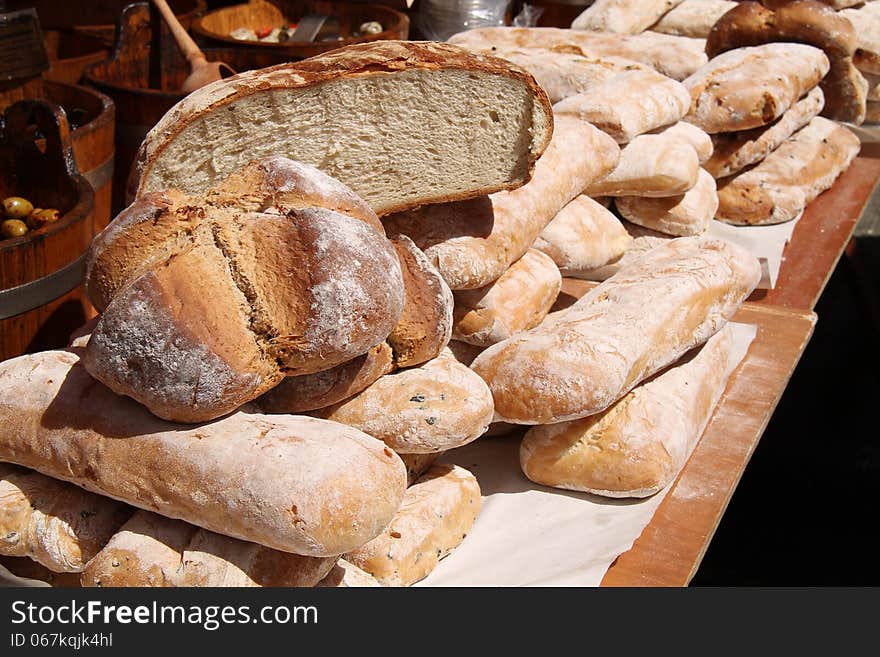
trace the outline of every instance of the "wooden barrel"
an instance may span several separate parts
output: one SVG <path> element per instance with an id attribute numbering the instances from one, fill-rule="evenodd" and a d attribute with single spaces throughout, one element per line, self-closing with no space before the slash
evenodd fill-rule
<path id="1" fill-rule="evenodd" d="M 192 23 L 192 32 L 208 47 L 244 47 L 280 51 L 292 59 L 303 59 L 347 45 L 371 41 L 394 39 L 404 40 L 408 38 L 410 22 L 406 14 L 386 6 L 365 4 L 358 2 L 335 2 L 316 0 L 252 0 L 248 3 L 210 11 Z M 231 37 L 229 33 L 238 28 L 258 29 L 265 26 L 280 27 L 287 21 L 296 20 L 308 14 L 318 14 L 331 16 L 339 21 L 339 39 L 325 41 L 270 43 L 255 41 L 243 41 Z M 362 24 L 371 21 L 379 22 L 384 29 L 380 33 L 361 36 L 352 36 Z"/>
<path id="2" fill-rule="evenodd" d="M 65 30 L 49 30 L 43 31 L 50 63 L 50 69 L 43 74 L 44 79 L 71 84 L 76 84 L 80 81 L 84 69 L 107 58 L 110 53 L 109 47 L 101 39 L 70 29 Z"/>
<path id="3" fill-rule="evenodd" d="M 24 196 L 42 207 L 55 207 L 63 213 L 60 219 L 46 227 L 18 238 L 0 240 L 0 360 L 26 353 L 65 346 L 71 333 L 95 314 L 82 289 L 85 255 L 94 235 L 94 194 L 90 184 L 76 171 L 66 119 L 60 107 L 43 101 L 21 101 L 8 108 L 4 114 L 4 139 L 0 149 L 0 194 L 4 197 L 14 194 Z M 46 138 L 42 149 L 33 138 L 35 128 Z"/>
<path id="4" fill-rule="evenodd" d="M 152 28 L 159 20 L 147 3 L 140 2 L 128 6 L 121 17 L 118 42 L 111 58 L 85 70 L 84 81 L 110 97 L 115 105 L 115 161 L 112 210 L 113 217 L 126 206 L 125 191 L 127 179 L 138 149 L 146 134 L 168 110 L 186 95 L 178 90 L 189 70 L 176 45 L 166 49 L 163 43 L 164 31 L 157 32 Z M 261 68 L 285 62 L 289 59 L 282 53 L 249 49 L 205 49 L 206 59 L 225 61 L 238 71 Z"/>

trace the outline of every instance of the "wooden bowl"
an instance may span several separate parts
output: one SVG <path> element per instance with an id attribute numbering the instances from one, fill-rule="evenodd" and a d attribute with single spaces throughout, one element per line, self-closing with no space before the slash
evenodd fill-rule
<path id="1" fill-rule="evenodd" d="M 308 1 L 300 0 L 277 0 L 270 2 L 263 0 L 253 0 L 248 3 L 211 11 L 194 21 L 191 29 L 198 39 L 207 46 L 244 47 L 283 52 L 292 59 L 302 59 L 351 44 L 382 40 L 406 40 L 409 34 L 409 17 L 403 13 L 385 6 L 346 2 Z M 255 30 L 265 26 L 279 27 L 287 22 L 311 13 L 328 15 L 338 19 L 341 39 L 329 41 L 268 43 L 235 39 L 229 36 L 232 31 L 242 27 Z M 380 33 L 356 37 L 351 36 L 363 22 L 378 21 L 385 29 Z"/>

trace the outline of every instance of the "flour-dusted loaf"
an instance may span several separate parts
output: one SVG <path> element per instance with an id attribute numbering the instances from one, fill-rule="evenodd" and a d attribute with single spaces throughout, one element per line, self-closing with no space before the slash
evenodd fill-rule
<path id="1" fill-rule="evenodd" d="M 700 168 L 698 154 L 688 141 L 674 136 L 645 134 L 637 137 L 621 149 L 619 163 L 613 171 L 602 179 L 588 185 L 582 192 L 590 196 L 621 196 L 664 197 L 680 195 L 696 185 Z"/>
<path id="2" fill-rule="evenodd" d="M 482 379 L 445 350 L 439 357 L 419 366 L 401 370 L 382 377 L 359 394 L 339 404 L 315 411 L 313 415 L 348 425 L 383 441 L 393 450 L 403 454 L 433 453 L 448 450 L 471 442 L 484 433 L 493 415 L 492 394 Z"/>
<path id="3" fill-rule="evenodd" d="M 574 421 L 533 427 L 526 433 L 520 447 L 521 468 L 528 478 L 537 483 L 558 488 L 588 492 L 610 497 L 646 497 L 659 491 L 672 481 L 679 472 L 709 419 L 723 391 L 730 365 L 732 338 L 730 326 L 725 326 L 697 350 L 649 381 L 638 386 L 604 412 Z"/>
<path id="4" fill-rule="evenodd" d="M 651 30 L 662 33 L 691 37 L 704 38 L 708 36 L 714 24 L 728 11 L 737 6 L 737 2 L 729 0 L 683 0 L 678 5 L 662 16 L 658 22 L 651 26 Z"/>
<path id="5" fill-rule="evenodd" d="M 643 255 L 654 248 L 664 244 L 675 237 L 654 231 L 623 220 L 621 223 L 631 239 L 625 252 L 618 258 L 600 267 L 580 272 L 576 278 L 596 282 L 603 282 L 624 268 L 628 267 Z"/>
<path id="6" fill-rule="evenodd" d="M 426 577 L 436 566 L 439 561 L 459 546 L 471 529 L 480 511 L 481 493 L 477 479 L 468 471 L 460 466 L 443 464 L 434 466 L 412 486 L 407 491 L 400 509 L 386 529 L 372 541 L 358 549 L 345 555 L 345 559 L 369 573 L 385 586 L 408 586 Z"/>
<path id="7" fill-rule="evenodd" d="M 337 556 L 313 557 L 282 552 L 204 530 L 184 522 L 164 517 L 145 511 L 139 511 L 112 537 L 106 546 L 88 564 L 81 577 L 82 586 L 90 587 L 312 587 L 325 577 L 337 561 Z"/>
<path id="8" fill-rule="evenodd" d="M 643 380 L 676 361 L 690 349 L 703 343 L 723 326 L 760 281 L 760 267 L 756 258 L 735 244 L 704 237 L 688 237 L 671 240 L 655 248 L 589 292 L 556 319 L 486 349 L 470 367 L 489 384 L 495 403 L 495 419 L 521 424 L 548 424 L 581 418 L 603 411 Z"/>
<path id="9" fill-rule="evenodd" d="M 389 235 L 403 234 L 408 236 L 422 249 L 452 290 L 482 288 L 496 280 L 529 249 L 541 231 L 563 207 L 592 183 L 604 177 L 618 165 L 619 148 L 613 139 L 590 124 L 568 116 L 556 118 L 553 138 L 547 150 L 537 164 L 532 181 L 519 189 L 467 201 L 425 206 L 417 210 L 391 215 L 382 219 Z"/>
<path id="10" fill-rule="evenodd" d="M 119 396 L 89 376 L 73 351 L 48 351 L 4 361 L 0 366 L 0 419 L 5 429 L 0 441 L 0 460 L 12 462 L 118 500 L 215 531 L 285 551 L 316 556 L 338 555 L 371 539 L 385 526 L 398 507 L 406 482 L 405 468 L 398 457 L 382 443 L 348 426 L 307 417 L 262 415 L 241 411 L 209 424 L 190 426 L 161 421 L 136 402 Z"/>
<path id="11" fill-rule="evenodd" d="M 816 87 L 795 103 L 777 120 L 769 125 L 741 132 L 717 133 L 711 136 L 714 150 L 711 158 L 703 164 L 704 168 L 716 178 L 720 178 L 732 175 L 753 164 L 759 162 L 777 148 L 795 132 L 809 123 L 821 110 L 824 105 L 824 96 L 820 87 Z"/>
<path id="12" fill-rule="evenodd" d="M 541 322 L 553 304 L 561 289 L 562 277 L 553 259 L 536 249 L 531 249 L 518 260 L 496 281 L 483 289 L 455 291 L 455 300 L 453 334 L 456 339 L 485 347 L 510 337 L 518 332 L 532 328 Z"/>
<path id="13" fill-rule="evenodd" d="M 706 40 L 651 32 L 631 35 L 592 32 L 581 30 L 547 27 L 486 27 L 468 30 L 450 37 L 449 42 L 466 47 L 472 50 L 489 54 L 496 48 L 515 48 L 548 49 L 558 47 L 574 47 L 597 56 L 621 57 L 647 64 L 659 72 L 676 80 L 683 80 L 708 61 L 704 49 Z"/>
<path id="14" fill-rule="evenodd" d="M 167 420 L 194 422 L 210 420 L 230 412 L 278 384 L 287 375 L 310 374 L 337 366 L 365 353 L 389 336 L 402 316 L 406 293 L 398 255 L 374 213 L 347 188 L 310 166 L 277 156 L 253 162 L 201 197 L 150 196 L 140 200 L 103 232 L 90 250 L 88 289 L 106 307 L 87 345 L 84 363 L 92 375 L 120 394 L 130 395 Z"/>
<path id="15" fill-rule="evenodd" d="M 298 62 L 243 73 L 196 90 L 173 107 L 148 134 L 140 148 L 130 186 L 132 196 L 172 188 L 192 193 L 202 192 L 251 160 L 278 153 L 313 165 L 349 186 L 379 214 L 430 203 L 463 199 L 518 187 L 529 180 L 534 163 L 548 144 L 553 122 L 547 97 L 530 75 L 506 61 L 473 53 L 450 44 L 385 40 L 349 46 Z"/>
<path id="16" fill-rule="evenodd" d="M 821 82 L 825 103 L 822 114 L 828 118 L 859 124 L 864 120 L 867 84 L 853 60 L 858 43 L 855 28 L 848 19 L 826 5 L 815 0 L 799 0 L 773 10 L 765 8 L 757 2 L 742 2 L 717 22 L 707 40 L 707 54 L 711 57 L 732 49 L 778 41 L 802 43 L 822 49 L 830 60 L 830 69 Z"/>
<path id="17" fill-rule="evenodd" d="M 686 119 L 709 133 L 728 132 L 750 129 L 769 124 L 778 118 L 794 103 L 819 83 L 829 70 L 830 63 L 823 51 L 812 46 L 795 43 L 772 43 L 758 46 L 739 48 L 721 53 L 683 82 L 691 92 L 692 104 Z"/>
<path id="18" fill-rule="evenodd" d="M 606 81 L 592 85 L 587 93 L 581 93 L 564 98 L 553 106 L 555 115 L 572 115 L 591 123 L 611 136 L 619 143 L 627 143 L 640 134 L 675 123 L 685 116 L 690 106 L 690 94 L 682 84 L 652 70 L 637 69 L 623 71 L 612 76 Z"/>
<path id="19" fill-rule="evenodd" d="M 856 8 L 848 8 L 840 11 L 839 15 L 847 18 L 855 29 L 857 40 L 857 47 L 853 60 L 858 69 L 864 72 L 880 75 L 880 4 L 873 1 Z"/>
<path id="20" fill-rule="evenodd" d="M 596 0 L 591 5 L 575 18 L 571 25 L 572 29 L 614 33 L 621 34 L 637 34 L 642 32 L 652 25 L 665 14 L 683 0 L 640 0 L 636 2 L 629 0 Z"/>
<path id="21" fill-rule="evenodd" d="M 676 236 L 698 235 L 706 231 L 714 217 L 719 204 L 715 180 L 706 170 L 700 169 L 697 184 L 682 195 L 663 198 L 620 197 L 615 200 L 615 206 L 620 214 L 628 221 L 659 232 Z"/>
<path id="22" fill-rule="evenodd" d="M 534 248 L 550 256 L 556 264 L 563 276 L 577 276 L 581 273 L 602 266 L 619 258 L 626 250 L 631 242 L 631 238 L 615 215 L 593 199 L 585 195 L 580 195 L 564 207 L 542 231 L 534 244 Z"/>
<path id="23" fill-rule="evenodd" d="M 80 572 L 88 560 L 98 552 L 134 511 L 128 505 L 90 493 L 70 484 L 8 464 L 0 463 L 0 555 L 30 558 L 54 572 Z"/>
<path id="24" fill-rule="evenodd" d="M 714 148 L 711 136 L 703 130 L 692 124 L 682 121 L 678 122 L 660 129 L 653 131 L 653 134 L 663 135 L 669 138 L 673 138 L 690 144 L 696 152 L 701 165 L 708 160 L 712 156 Z"/>
<path id="25" fill-rule="evenodd" d="M 754 167 L 718 182 L 719 207 L 716 218 L 731 224 L 748 225 L 776 224 L 792 220 L 816 197 L 831 186 L 857 155 L 861 146 L 859 138 L 844 126 L 822 117 L 814 117 L 807 126 L 796 132 L 779 147 Z"/>

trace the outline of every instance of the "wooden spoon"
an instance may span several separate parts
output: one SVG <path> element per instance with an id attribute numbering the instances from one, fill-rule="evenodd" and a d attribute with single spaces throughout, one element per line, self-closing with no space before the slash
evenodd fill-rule
<path id="1" fill-rule="evenodd" d="M 214 82 L 228 77 L 236 73 L 231 67 L 222 62 L 208 62 L 204 54 L 180 23 L 165 0 L 152 0 L 168 25 L 177 44 L 190 66 L 190 73 L 181 86 L 182 91 L 188 93 Z"/>

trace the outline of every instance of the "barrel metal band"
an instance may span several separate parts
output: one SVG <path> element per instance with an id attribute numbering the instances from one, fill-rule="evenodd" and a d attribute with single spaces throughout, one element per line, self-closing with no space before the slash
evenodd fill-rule
<path id="1" fill-rule="evenodd" d="M 86 254 L 84 253 L 76 260 L 48 275 L 21 285 L 0 291 L 0 320 L 7 319 L 30 311 L 45 305 L 71 291 L 81 284 L 85 271 L 85 262 Z"/>
<path id="2" fill-rule="evenodd" d="M 99 190 L 106 184 L 112 180 L 114 165 L 114 156 L 112 153 L 109 158 L 99 165 L 88 171 L 82 173 L 94 190 Z"/>

